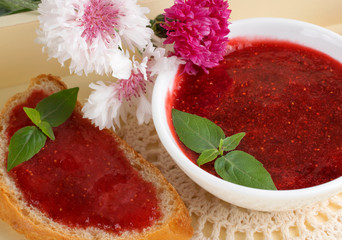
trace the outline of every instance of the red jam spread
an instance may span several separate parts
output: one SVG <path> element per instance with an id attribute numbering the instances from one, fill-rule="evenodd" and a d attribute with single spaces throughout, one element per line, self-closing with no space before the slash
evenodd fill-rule
<path id="1" fill-rule="evenodd" d="M 240 132 L 247 132 L 238 148 L 250 154 L 263 163 L 264 167 L 269 171 L 278 189 L 298 189 L 321 184 L 342 176 L 342 64 L 328 56 L 315 50 L 287 42 L 268 40 L 256 40 L 236 39 L 229 44 L 237 49 L 229 53 L 217 68 L 212 69 L 208 75 L 202 72 L 194 76 L 183 74 L 178 74 L 173 93 L 169 96 L 168 107 L 195 114 L 212 120 L 222 128 L 227 136 Z M 179 143 L 185 153 L 195 164 L 198 155 Z M 207 171 L 216 175 L 212 162 L 202 166 Z M 243 49 L 237 46 L 243 44 Z"/>
<path id="2" fill-rule="evenodd" d="M 54 129 L 56 140 L 52 141 L 48 139 L 43 149 L 30 160 L 12 169 L 9 173 L 22 193 L 27 202 L 41 211 L 54 220 L 67 226 L 84 228 L 95 227 L 111 232 L 118 233 L 128 230 L 134 230 L 141 231 L 152 224 L 161 217 L 156 191 L 153 185 L 143 179 L 136 170 L 131 167 L 129 161 L 108 132 L 98 130 L 79 114 L 74 113 L 67 121 Z M 45 95 L 41 92 L 34 92 L 24 105 L 18 106 L 12 111 L 10 125 L 7 131 L 9 139 L 19 128 L 32 124 L 23 111 L 23 106 L 34 107 Z"/>

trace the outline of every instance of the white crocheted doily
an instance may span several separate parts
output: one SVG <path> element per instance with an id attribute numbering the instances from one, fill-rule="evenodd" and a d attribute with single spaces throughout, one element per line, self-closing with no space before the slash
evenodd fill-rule
<path id="1" fill-rule="evenodd" d="M 135 119 L 129 118 L 127 124 L 118 130 L 118 134 L 122 137 L 138 152 L 160 169 L 163 174 L 176 189 L 186 204 L 193 219 L 193 225 L 195 231 L 193 240 L 215 240 L 224 239 L 235 240 L 239 239 L 254 240 L 260 239 L 269 240 L 274 239 L 293 240 L 297 239 L 332 240 L 342 239 L 342 193 L 328 200 L 299 210 L 282 212 L 260 212 L 251 210 L 243 209 L 220 200 L 198 186 L 181 171 L 168 154 L 160 142 L 154 127 L 153 123 L 146 125 L 138 125 Z"/>

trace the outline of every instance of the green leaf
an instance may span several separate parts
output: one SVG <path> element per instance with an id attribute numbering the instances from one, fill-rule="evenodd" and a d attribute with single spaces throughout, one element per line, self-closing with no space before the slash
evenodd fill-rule
<path id="1" fill-rule="evenodd" d="M 14 167 L 28 160 L 38 153 L 45 144 L 47 138 L 46 135 L 41 132 L 37 127 L 33 126 L 29 126 L 20 129 L 13 135 L 10 141 L 7 166 L 7 170 L 10 171 Z"/>
<path id="2" fill-rule="evenodd" d="M 219 176 L 223 178 L 224 180 L 241 185 L 255 188 L 273 190 L 277 190 L 270 175 L 260 162 L 258 161 L 252 156 L 242 151 L 233 151 L 219 158 L 215 162 L 215 169 Z"/>
<path id="3" fill-rule="evenodd" d="M 161 26 L 164 24 L 165 24 L 165 16 L 162 14 L 158 14 L 155 19 L 151 20 L 150 21 L 150 25 L 147 27 L 149 27 L 154 31 L 155 35 L 159 37 L 160 38 L 166 38 L 167 36 L 167 30 Z"/>
<path id="4" fill-rule="evenodd" d="M 10 10 L 26 9 L 35 10 L 38 8 L 38 5 L 40 1 L 28 0 L 1 0 L 0 2 L 0 6 Z"/>
<path id="5" fill-rule="evenodd" d="M 42 121 L 46 121 L 53 127 L 57 127 L 68 119 L 72 113 L 77 101 L 77 96 L 79 88 L 77 87 L 75 88 L 67 89 L 53 94 L 46 98 L 45 98 L 37 104 L 36 109 L 40 114 Z"/>
<path id="6" fill-rule="evenodd" d="M 175 130 L 181 141 L 189 148 L 197 153 L 201 153 L 205 150 L 209 149 L 218 148 L 221 139 L 225 137 L 223 130 L 213 122 L 205 118 L 200 117 L 193 114 L 186 113 L 172 108 L 172 118 Z"/>
<path id="7" fill-rule="evenodd" d="M 46 135 L 52 140 L 55 140 L 55 138 L 53 130 L 51 126 L 48 122 L 44 121 L 41 121 L 40 114 L 37 110 L 32 108 L 24 107 L 23 109 L 27 115 L 36 126 Z"/>
<path id="8" fill-rule="evenodd" d="M 231 151 L 235 149 L 240 143 L 241 139 L 247 134 L 243 132 L 240 133 L 238 133 L 224 139 L 222 139 L 222 141 L 220 143 L 219 149 L 222 154 L 225 151 Z"/>
<path id="9" fill-rule="evenodd" d="M 26 114 L 34 124 L 38 126 L 41 122 L 40 114 L 37 110 L 32 108 L 25 107 L 23 108 Z"/>
<path id="10" fill-rule="evenodd" d="M 36 10 L 40 1 L 34 0 L 0 0 L 0 16 L 5 15 L 13 14 L 27 11 Z"/>
<path id="11" fill-rule="evenodd" d="M 42 121 L 38 126 L 40 130 L 52 140 L 55 140 L 55 138 L 53 130 L 51 126 L 48 122 L 44 121 Z"/>
<path id="12" fill-rule="evenodd" d="M 199 166 L 212 161 L 219 155 L 220 155 L 220 152 L 216 149 L 207 149 L 209 150 L 205 150 L 202 152 L 197 160 L 197 163 Z"/>

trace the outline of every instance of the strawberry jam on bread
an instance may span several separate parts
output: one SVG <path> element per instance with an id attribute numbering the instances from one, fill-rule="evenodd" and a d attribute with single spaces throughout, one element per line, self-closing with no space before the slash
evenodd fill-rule
<path id="1" fill-rule="evenodd" d="M 31 159 L 14 168 L 8 173 L 6 169 L 9 140 L 16 131 L 25 126 L 33 125 L 31 121 L 23 111 L 23 107 L 29 107 L 34 108 L 38 102 L 52 93 L 67 88 L 57 77 L 49 75 L 41 75 L 32 80 L 28 89 L 10 99 L 1 113 L 0 122 L 0 140 L 1 172 L 0 185 L 0 217 L 29 239 L 163 239 L 178 240 L 191 238 L 192 233 L 191 222 L 188 212 L 176 191 L 165 179 L 157 169 L 145 160 L 110 130 L 100 130 L 92 125 L 89 120 L 83 118 L 81 112 L 81 104 L 77 105 L 71 117 L 64 123 L 54 129 L 56 139 L 52 142 L 49 138 L 42 150 Z"/>

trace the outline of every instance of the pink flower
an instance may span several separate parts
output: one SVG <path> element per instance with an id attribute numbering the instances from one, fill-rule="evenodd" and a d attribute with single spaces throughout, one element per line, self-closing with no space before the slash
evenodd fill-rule
<path id="1" fill-rule="evenodd" d="M 201 67 L 206 72 L 208 72 L 207 68 L 211 68 L 217 66 L 222 59 L 226 49 L 228 40 L 227 35 L 229 32 L 228 26 L 229 24 L 228 20 L 231 12 L 228 8 L 228 2 L 224 0 L 175 0 L 175 4 L 171 8 L 165 9 L 165 24 L 163 26 L 167 31 L 167 37 L 163 44 L 170 44 L 174 43 L 174 54 L 187 62 L 184 70 L 189 74 L 194 74 L 198 71 L 195 66 Z"/>

